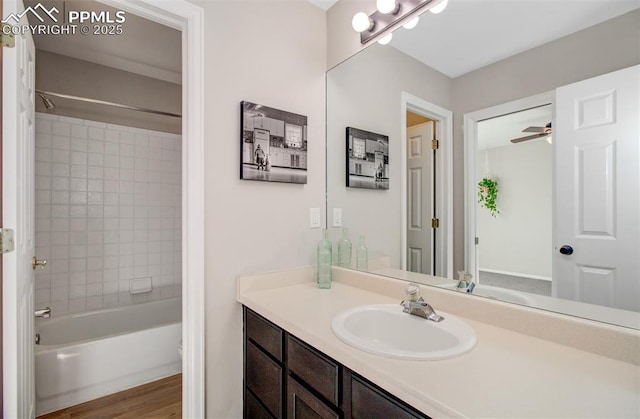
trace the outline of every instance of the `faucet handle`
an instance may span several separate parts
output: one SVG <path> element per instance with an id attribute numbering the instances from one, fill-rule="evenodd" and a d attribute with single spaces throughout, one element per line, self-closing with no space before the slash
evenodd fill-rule
<path id="1" fill-rule="evenodd" d="M 419 285 L 415 283 L 411 282 L 409 283 L 408 283 L 405 289 L 405 293 L 408 301 L 418 301 L 421 299 Z"/>

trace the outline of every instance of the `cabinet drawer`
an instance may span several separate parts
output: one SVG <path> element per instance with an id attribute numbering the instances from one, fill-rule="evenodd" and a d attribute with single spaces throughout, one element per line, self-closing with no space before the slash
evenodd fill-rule
<path id="1" fill-rule="evenodd" d="M 381 390 L 368 383 L 353 374 L 351 377 L 351 417 L 355 419 L 372 419 L 377 418 L 384 419 L 388 418 L 401 419 L 428 419 L 428 416 L 423 415 L 401 402 L 396 400 Z"/>
<path id="2" fill-rule="evenodd" d="M 307 390 L 290 375 L 287 379 L 287 417 L 290 419 L 339 419 L 340 415 Z"/>
<path id="3" fill-rule="evenodd" d="M 245 318 L 246 336 L 279 361 L 283 362 L 282 351 L 282 340 L 283 332 L 280 328 L 248 309 L 245 309 Z"/>
<path id="4" fill-rule="evenodd" d="M 311 347 L 294 337 L 288 335 L 287 341 L 288 361 L 288 365 L 289 371 L 293 373 L 333 404 L 339 407 L 339 393 L 340 365 Z"/>
<path id="5" fill-rule="evenodd" d="M 281 366 L 274 361 L 251 342 L 247 342 L 246 345 L 245 383 L 247 388 L 253 392 L 258 399 L 262 401 L 269 410 L 271 414 L 277 418 L 281 418 L 283 413 L 282 404 L 283 372 Z"/>

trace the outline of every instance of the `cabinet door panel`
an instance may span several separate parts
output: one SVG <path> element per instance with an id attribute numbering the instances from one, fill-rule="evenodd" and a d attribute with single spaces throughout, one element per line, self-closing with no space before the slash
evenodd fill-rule
<path id="1" fill-rule="evenodd" d="M 244 418 L 247 419 L 273 419 L 273 417 L 268 411 L 258 400 L 251 391 L 245 391 Z"/>
<path id="2" fill-rule="evenodd" d="M 293 378 L 290 375 L 287 380 L 287 396 L 288 402 L 287 417 L 290 419 L 339 419 L 339 414 L 334 411 L 308 391 L 299 383 Z"/>
<path id="3" fill-rule="evenodd" d="M 250 342 L 246 342 L 246 385 L 264 404 L 276 418 L 282 418 L 282 397 L 283 377 L 282 368 L 254 345 Z"/>
<path id="4" fill-rule="evenodd" d="M 351 383 L 351 416 L 355 419 L 373 419 L 377 418 L 384 419 L 388 418 L 401 419 L 405 419 L 428 418 L 413 411 L 396 401 L 380 390 L 359 379 L 358 377 L 352 376 Z"/>

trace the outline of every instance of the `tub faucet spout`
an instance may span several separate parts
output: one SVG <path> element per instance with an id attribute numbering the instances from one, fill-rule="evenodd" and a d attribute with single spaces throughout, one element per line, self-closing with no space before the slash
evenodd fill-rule
<path id="1" fill-rule="evenodd" d="M 39 317 L 47 319 L 48 318 L 50 318 L 51 314 L 51 309 L 48 307 L 44 308 L 46 309 L 36 310 L 34 314 L 36 316 L 34 317 Z"/>

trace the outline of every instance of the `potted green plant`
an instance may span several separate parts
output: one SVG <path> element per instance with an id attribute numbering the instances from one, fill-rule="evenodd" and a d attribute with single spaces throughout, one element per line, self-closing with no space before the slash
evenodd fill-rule
<path id="1" fill-rule="evenodd" d="M 489 178 L 485 177 L 478 184 L 478 193 L 479 201 L 480 205 L 486 208 L 490 211 L 492 216 L 495 217 L 500 212 L 497 208 L 496 203 L 498 192 L 498 182 Z"/>

